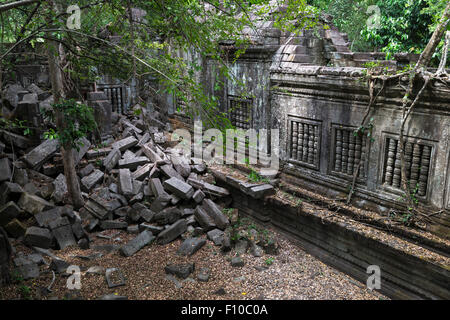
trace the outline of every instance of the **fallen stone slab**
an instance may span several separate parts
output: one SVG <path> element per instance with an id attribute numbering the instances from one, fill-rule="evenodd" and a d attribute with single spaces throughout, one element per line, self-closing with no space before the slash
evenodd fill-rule
<path id="1" fill-rule="evenodd" d="M 119 169 L 119 186 L 121 193 L 125 196 L 131 197 L 134 195 L 133 190 L 133 181 L 131 175 L 131 173 L 129 169 Z"/>
<path id="2" fill-rule="evenodd" d="M 113 143 L 111 146 L 114 149 L 118 149 L 122 152 L 138 144 L 138 140 L 134 137 L 132 136 L 130 136 L 126 138 Z"/>
<path id="3" fill-rule="evenodd" d="M 203 207 L 207 214 L 212 218 L 214 222 L 218 227 L 219 228 L 223 230 L 224 229 L 229 225 L 229 220 L 228 218 L 216 204 L 210 199 L 204 199 L 203 202 Z"/>
<path id="4" fill-rule="evenodd" d="M 56 203 L 60 203 L 63 202 L 64 198 L 68 191 L 66 180 L 66 178 L 63 174 L 59 174 L 53 183 L 54 189 L 52 196 Z"/>
<path id="5" fill-rule="evenodd" d="M 196 190 L 192 197 L 197 204 L 198 204 L 202 202 L 206 195 L 200 190 Z"/>
<path id="6" fill-rule="evenodd" d="M 132 178 L 136 180 L 142 181 L 149 176 L 149 174 L 154 165 L 155 164 L 149 163 L 146 164 L 138 168 L 137 169 L 137 170 L 132 173 Z"/>
<path id="7" fill-rule="evenodd" d="M 83 191 L 86 192 L 90 192 L 94 186 L 98 184 L 102 180 L 104 176 L 103 172 L 95 168 L 94 172 L 87 176 L 82 178 L 81 181 L 81 186 Z"/>
<path id="8" fill-rule="evenodd" d="M 23 209 L 25 211 L 33 215 L 34 215 L 40 212 L 51 209 L 55 207 L 54 204 L 51 203 L 35 195 L 32 195 L 26 192 L 23 192 L 21 198 L 20 198 L 18 203 L 19 207 Z"/>
<path id="9" fill-rule="evenodd" d="M 33 145 L 33 143 L 31 139 L 25 137 L 8 131 L 2 130 L 0 132 L 2 132 L 4 141 L 9 144 L 13 144 L 16 147 L 20 149 L 26 149 L 31 146 Z"/>
<path id="10" fill-rule="evenodd" d="M 104 229 L 102 230 L 115 229 L 123 229 L 127 228 L 128 225 L 127 222 L 119 220 L 102 220 L 104 221 L 100 221 L 100 228 Z"/>
<path id="11" fill-rule="evenodd" d="M 104 147 L 106 148 L 94 149 L 88 150 L 86 154 L 86 158 L 89 159 L 93 159 L 95 158 L 107 156 L 111 151 L 113 149 L 110 147 Z"/>
<path id="12" fill-rule="evenodd" d="M 15 238 L 17 238 L 23 236 L 26 232 L 26 227 L 16 218 L 14 219 L 13 219 L 8 223 L 4 226 L 5 231 L 10 235 Z"/>
<path id="13" fill-rule="evenodd" d="M 207 232 L 207 236 L 209 240 L 213 241 L 216 246 L 218 246 L 222 245 L 224 237 L 224 232 L 218 229 L 214 229 Z"/>
<path id="14" fill-rule="evenodd" d="M 178 156 L 173 156 L 171 157 L 173 165 L 176 171 L 184 178 L 188 178 L 191 172 L 191 167 L 188 160 L 186 158 Z"/>
<path id="15" fill-rule="evenodd" d="M 17 203 L 21 196 L 24 190 L 23 189 L 19 184 L 5 181 L 0 186 L 0 203 L 1 205 L 5 204 L 10 201 Z"/>
<path id="16" fill-rule="evenodd" d="M 197 206 L 196 210 L 194 214 L 196 220 L 202 228 L 206 231 L 213 229 L 217 227 L 214 221 L 211 216 L 209 216 L 207 212 L 201 206 Z"/>
<path id="17" fill-rule="evenodd" d="M 206 164 L 202 163 L 201 164 L 197 164 L 193 165 L 192 170 L 193 171 L 196 173 L 201 174 L 205 173 L 207 169 Z"/>
<path id="18" fill-rule="evenodd" d="M 169 207 L 155 214 L 152 220 L 153 221 L 160 225 L 164 225 L 171 224 L 175 222 L 181 218 L 181 210 L 176 207 Z"/>
<path id="19" fill-rule="evenodd" d="M 58 139 L 50 139 L 52 140 L 47 140 L 35 148 L 30 152 L 24 156 L 24 161 L 28 164 L 30 168 L 37 169 L 39 168 L 48 160 L 59 150 L 60 146 Z"/>
<path id="20" fill-rule="evenodd" d="M 0 226 L 4 226 L 14 219 L 17 218 L 22 211 L 13 201 L 11 201 L 4 205 L 0 208 Z"/>
<path id="21" fill-rule="evenodd" d="M 148 158 L 144 156 L 140 156 L 142 157 L 135 157 L 131 159 L 123 159 L 119 160 L 119 168 L 127 168 L 131 170 L 135 170 L 140 166 L 144 165 L 150 162 Z"/>
<path id="22" fill-rule="evenodd" d="M 90 174 L 95 170 L 95 168 L 92 164 L 88 164 L 87 166 L 80 170 L 79 169 L 78 175 L 82 178 L 89 175 Z"/>
<path id="23" fill-rule="evenodd" d="M 167 194 L 163 194 L 159 196 L 151 203 L 150 210 L 151 210 L 156 213 L 157 213 L 164 209 L 171 201 L 171 197 Z"/>
<path id="24" fill-rule="evenodd" d="M 5 157 L 5 158 L 0 159 L 0 182 L 7 180 L 9 180 L 12 178 L 12 174 L 11 165 L 9 159 Z"/>
<path id="25" fill-rule="evenodd" d="M 50 221 L 48 225 L 52 232 L 52 233 L 56 240 L 58 245 L 61 250 L 69 246 L 76 245 L 76 241 L 73 234 L 72 228 L 69 221 L 66 217 L 61 217 L 54 220 Z"/>
<path id="26" fill-rule="evenodd" d="M 78 141 L 79 145 L 79 150 L 73 150 L 74 161 L 75 167 L 80 162 L 83 157 L 84 157 L 91 146 L 91 143 L 85 136 Z"/>
<path id="27" fill-rule="evenodd" d="M 143 144 L 142 149 L 145 155 L 149 158 L 151 162 L 156 163 L 162 161 L 162 159 L 159 155 L 153 148 L 153 147 L 149 145 L 148 143 L 144 145 Z"/>
<path id="28" fill-rule="evenodd" d="M 187 180 L 187 183 L 194 187 L 196 189 L 203 189 L 204 185 L 204 183 L 203 181 L 193 177 L 189 177 Z"/>
<path id="29" fill-rule="evenodd" d="M 47 249 L 51 247 L 53 237 L 51 233 L 48 229 L 44 228 L 41 228 L 32 226 L 27 229 L 25 234 L 24 241 L 29 245 L 41 248 Z"/>
<path id="30" fill-rule="evenodd" d="M 137 252 L 144 247 L 150 244 L 155 238 L 151 232 L 147 230 L 144 230 L 136 237 L 120 248 L 119 251 L 123 256 L 127 257 L 131 256 Z"/>
<path id="31" fill-rule="evenodd" d="M 13 182 L 18 184 L 21 186 L 22 186 L 26 185 L 29 181 L 28 174 L 26 169 L 17 168 L 16 167 L 14 171 Z"/>
<path id="32" fill-rule="evenodd" d="M 160 179 L 158 178 L 152 178 L 151 180 L 150 178 L 149 184 L 152 190 L 152 193 L 157 197 L 164 195 L 168 195 L 163 186 Z"/>
<path id="33" fill-rule="evenodd" d="M 35 263 L 31 261 L 27 263 L 21 265 L 15 268 L 15 272 L 19 273 L 23 279 L 24 280 L 34 279 L 39 277 L 40 275 L 40 269 L 37 263 Z"/>
<path id="34" fill-rule="evenodd" d="M 227 189 L 210 184 L 211 183 L 204 182 L 203 186 L 203 190 L 205 193 L 205 194 L 216 197 L 224 197 L 230 195 L 229 191 Z"/>
<path id="35" fill-rule="evenodd" d="M 101 220 L 105 218 L 109 212 L 106 208 L 93 199 L 88 199 L 88 201 L 86 201 L 84 208 L 90 213 L 94 216 Z"/>
<path id="36" fill-rule="evenodd" d="M 103 161 L 103 165 L 106 171 L 106 172 L 110 172 L 118 163 L 121 157 L 121 153 L 119 149 L 112 149 L 107 156 Z"/>
<path id="37" fill-rule="evenodd" d="M 147 222 L 151 222 L 154 218 L 155 214 L 155 212 L 154 212 L 146 207 L 146 206 L 140 203 L 135 203 L 132 207 L 134 211 L 138 214 L 138 218 L 140 218 Z"/>
<path id="38" fill-rule="evenodd" d="M 168 177 L 171 178 L 175 177 L 184 182 L 185 181 L 183 177 L 175 170 L 171 164 L 167 164 L 160 167 L 161 172 Z"/>
<path id="39" fill-rule="evenodd" d="M 184 279 L 188 278 L 190 274 L 194 272 L 195 268 L 195 264 L 193 263 L 190 263 L 186 264 L 170 264 L 165 267 L 165 272 L 168 274 L 174 275 L 180 278 Z"/>
<path id="40" fill-rule="evenodd" d="M 164 181 L 163 185 L 165 189 L 173 193 L 177 196 L 183 199 L 187 200 L 191 198 L 195 192 L 193 187 L 178 178 L 174 177 L 173 177 L 165 181 Z"/>
<path id="41" fill-rule="evenodd" d="M 107 268 L 105 272 L 106 283 L 107 283 L 109 288 L 114 288 L 118 287 L 123 286 L 126 284 L 125 278 L 119 268 Z"/>
<path id="42" fill-rule="evenodd" d="M 52 260 L 50 264 L 50 269 L 54 271 L 58 274 L 66 273 L 68 268 L 69 268 L 70 264 L 66 261 L 65 260 L 58 257 L 54 257 L 56 258 L 52 258 Z"/>
<path id="43" fill-rule="evenodd" d="M 206 240 L 205 239 L 195 238 L 189 238 L 184 241 L 179 248 L 177 252 L 177 254 L 184 256 L 190 256 L 192 255 L 200 249 L 201 249 L 206 242 Z"/>
<path id="44" fill-rule="evenodd" d="M 157 243 L 162 245 L 167 244 L 179 237 L 182 234 L 187 230 L 187 226 L 186 221 L 185 219 L 181 219 L 171 225 L 159 234 L 157 238 Z"/>

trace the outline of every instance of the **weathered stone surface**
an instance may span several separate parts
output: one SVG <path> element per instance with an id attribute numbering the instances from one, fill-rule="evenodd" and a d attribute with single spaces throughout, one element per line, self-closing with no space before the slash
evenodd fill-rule
<path id="1" fill-rule="evenodd" d="M 137 225 L 130 225 L 132 226 L 128 226 L 127 229 L 127 233 L 132 234 L 138 234 L 139 232 L 139 226 Z"/>
<path id="2" fill-rule="evenodd" d="M 221 246 L 224 238 L 224 232 L 218 229 L 214 229 L 206 233 L 209 240 L 213 241 L 216 246 Z"/>
<path id="3" fill-rule="evenodd" d="M 51 262 L 50 265 L 50 269 L 54 271 L 56 272 L 54 273 L 61 274 L 66 273 L 66 272 L 70 265 L 68 262 L 60 258 L 56 257 L 54 257 Z"/>
<path id="4" fill-rule="evenodd" d="M 147 230 L 146 230 L 144 231 L 143 231 L 136 237 L 120 248 L 119 250 L 122 255 L 128 257 L 134 254 L 144 247 L 152 242 L 155 238 L 151 232 Z"/>
<path id="5" fill-rule="evenodd" d="M 4 226 L 7 224 L 12 220 L 18 217 L 18 216 L 21 212 L 21 209 L 13 202 L 11 201 L 6 204 L 0 208 L 0 226 Z"/>
<path id="6" fill-rule="evenodd" d="M 206 243 L 206 239 L 193 238 L 189 238 L 184 241 L 179 248 L 177 252 L 177 254 L 184 256 L 190 256 L 192 255 L 200 249 Z"/>
<path id="7" fill-rule="evenodd" d="M 133 205 L 133 210 L 136 211 L 137 215 L 138 215 L 138 219 L 140 218 L 147 222 L 151 222 L 154 218 L 155 214 L 152 210 L 149 209 L 144 205 L 140 203 L 137 203 Z"/>
<path id="8" fill-rule="evenodd" d="M 173 177 L 163 182 L 165 183 L 163 183 L 165 189 L 173 193 L 177 196 L 183 199 L 187 200 L 191 198 L 194 193 L 194 188 L 190 185 L 179 179 L 175 177 Z"/>
<path id="9" fill-rule="evenodd" d="M 14 219 L 13 219 L 8 223 L 4 226 L 4 228 L 8 234 L 10 234 L 12 237 L 17 238 L 24 235 L 26 231 L 26 227 L 16 218 Z"/>
<path id="10" fill-rule="evenodd" d="M 159 196 L 151 203 L 150 210 L 151 210 L 156 213 L 157 213 L 164 209 L 171 201 L 171 197 L 167 194 L 163 194 Z"/>
<path id="11" fill-rule="evenodd" d="M 25 149 L 31 146 L 33 142 L 29 139 L 25 137 L 11 132 L 5 131 L 1 131 L 4 139 L 8 144 L 12 144 L 11 143 L 16 147 L 20 149 Z"/>
<path id="12" fill-rule="evenodd" d="M 168 164 L 161 166 L 160 169 L 164 175 L 165 175 L 170 178 L 171 178 L 175 177 L 184 182 L 184 178 L 175 170 L 171 164 Z"/>
<path id="13" fill-rule="evenodd" d="M 49 227 L 52 231 L 52 233 L 56 240 L 58 245 L 61 250 L 69 246 L 76 245 L 76 243 L 69 220 L 65 217 L 61 217 L 56 219 L 49 222 Z"/>
<path id="14" fill-rule="evenodd" d="M 216 228 L 216 225 L 214 221 L 201 206 L 197 206 L 196 210 L 194 214 L 196 220 L 202 228 L 206 230 L 207 231 Z"/>
<path id="15" fill-rule="evenodd" d="M 202 189 L 204 187 L 204 183 L 203 181 L 193 177 L 189 177 L 187 181 L 187 183 L 194 187 L 196 189 Z"/>
<path id="16" fill-rule="evenodd" d="M 153 148 L 150 144 L 147 144 L 142 146 L 142 149 L 145 155 L 149 158 L 151 162 L 156 163 L 162 161 L 162 159 L 158 154 Z"/>
<path id="17" fill-rule="evenodd" d="M 119 185 L 121 193 L 126 196 L 132 196 L 134 195 L 133 190 L 133 182 L 131 177 L 131 173 L 129 169 L 119 169 Z"/>
<path id="18" fill-rule="evenodd" d="M 16 203 L 20 198 L 24 190 L 23 190 L 21 186 L 16 183 L 8 182 L 4 181 L 0 186 L 0 204 L 4 204 L 10 201 L 12 201 Z"/>
<path id="19" fill-rule="evenodd" d="M 78 175 L 82 178 L 83 178 L 87 176 L 92 173 L 95 169 L 95 168 L 92 164 L 88 164 L 87 166 L 82 169 L 78 171 Z"/>
<path id="20" fill-rule="evenodd" d="M 191 172 L 191 168 L 189 162 L 186 158 L 178 156 L 172 156 L 172 162 L 175 169 L 183 178 L 188 178 Z"/>
<path id="21" fill-rule="evenodd" d="M 109 153 L 106 158 L 105 157 L 103 161 L 103 165 L 105 168 L 106 172 L 110 172 L 118 163 L 121 157 L 121 153 L 119 149 L 115 148 L 113 148 Z"/>
<path id="22" fill-rule="evenodd" d="M 135 137 L 131 136 L 113 143 L 112 146 L 113 149 L 118 149 L 122 152 L 138 144 L 138 140 Z"/>
<path id="23" fill-rule="evenodd" d="M 53 209 L 54 205 L 47 201 L 37 196 L 26 193 L 28 192 L 23 192 L 21 197 L 18 203 L 19 207 L 23 209 L 25 211 L 33 215 L 46 210 Z"/>
<path id="24" fill-rule="evenodd" d="M 74 160 L 74 164 L 77 165 L 86 154 L 90 147 L 91 147 L 91 143 L 85 136 L 78 141 L 80 145 L 79 146 L 79 150 L 73 150 Z"/>
<path id="25" fill-rule="evenodd" d="M 33 246 L 46 249 L 50 248 L 52 241 L 53 237 L 51 233 L 48 229 L 36 227 L 32 226 L 34 227 L 29 227 L 26 231 L 25 235 L 24 240 L 27 244 Z"/>
<path id="26" fill-rule="evenodd" d="M 185 219 L 181 219 L 176 222 L 160 233 L 157 238 L 157 243 L 163 245 L 169 243 L 174 240 L 182 234 L 187 230 L 187 225 Z"/>
<path id="27" fill-rule="evenodd" d="M 194 168 L 192 168 L 195 173 L 202 174 L 205 172 L 206 172 L 207 166 L 206 168 L 206 164 L 202 163 L 201 164 L 197 164 L 192 167 Z"/>
<path id="28" fill-rule="evenodd" d="M 187 279 L 189 275 L 194 272 L 195 268 L 195 264 L 194 263 L 190 263 L 188 264 L 179 264 L 175 265 L 171 264 L 165 267 L 165 271 L 167 274 L 171 274 L 183 279 Z"/>
<path id="29" fill-rule="evenodd" d="M 103 179 L 104 175 L 104 173 L 97 169 L 94 172 L 87 176 L 81 179 L 81 186 L 83 191 L 86 192 L 90 192 L 95 185 L 99 183 Z"/>
<path id="30" fill-rule="evenodd" d="M 123 229 L 127 228 L 128 225 L 127 222 L 119 220 L 102 220 L 104 221 L 100 221 L 100 226 L 103 230 L 112 229 Z"/>
<path id="31" fill-rule="evenodd" d="M 192 197 L 197 204 L 201 203 L 205 197 L 205 195 L 201 190 L 197 190 L 197 192 L 196 190 Z"/>
<path id="32" fill-rule="evenodd" d="M 131 170 L 136 170 L 138 167 L 146 164 L 150 162 L 149 161 L 147 157 L 142 156 L 140 157 L 135 157 L 131 159 L 123 159 L 119 160 L 119 168 L 127 168 Z"/>
<path id="33" fill-rule="evenodd" d="M 88 150 L 88 152 L 86 154 L 87 159 L 91 159 L 99 157 L 103 157 L 107 155 L 111 152 L 112 148 L 110 147 L 104 147 L 106 148 L 94 149 Z"/>
<path id="34" fill-rule="evenodd" d="M 50 140 L 46 140 L 40 145 L 35 148 L 30 152 L 24 156 L 25 162 L 32 168 L 38 168 L 59 150 L 60 146 L 58 139 L 52 139 Z"/>
<path id="35" fill-rule="evenodd" d="M 134 172 L 132 174 L 132 178 L 136 180 L 142 181 L 146 178 L 147 178 L 150 172 L 154 165 L 155 164 L 149 163 L 147 163 L 139 168 Z"/>
<path id="36" fill-rule="evenodd" d="M 19 266 L 14 270 L 19 273 L 23 279 L 24 280 L 32 279 L 37 278 L 40 276 L 40 270 L 38 264 L 31 261 L 28 261 L 28 263 L 23 264 Z"/>
<path id="37" fill-rule="evenodd" d="M 164 188 L 159 178 L 152 178 L 151 180 L 150 178 L 149 184 L 152 190 L 153 194 L 157 197 L 161 196 L 162 195 L 167 195 L 167 193 L 164 189 Z"/>
<path id="38" fill-rule="evenodd" d="M 155 214 L 152 220 L 161 225 L 171 224 L 175 222 L 180 219 L 181 215 L 181 211 L 176 207 L 169 207 Z"/>
<path id="39" fill-rule="evenodd" d="M 29 181 L 28 174 L 26 169 L 17 168 L 14 170 L 14 174 L 13 181 L 21 186 L 22 186 L 26 185 Z"/>
<path id="40" fill-rule="evenodd" d="M 220 229 L 224 229 L 229 225 L 229 221 L 227 217 L 215 203 L 210 199 L 204 199 L 203 202 L 203 207 L 204 209 L 207 213 L 212 218 L 214 222 Z"/>
<path id="41" fill-rule="evenodd" d="M 63 174 L 59 174 L 57 178 L 53 181 L 54 191 L 52 196 L 56 203 L 58 203 L 62 202 L 65 196 L 68 191 L 66 182 L 66 178 Z"/>
<path id="42" fill-rule="evenodd" d="M 90 213 L 99 219 L 104 219 L 108 213 L 109 211 L 103 206 L 93 199 L 88 199 L 88 200 L 85 204 L 84 208 Z"/>
<path id="43" fill-rule="evenodd" d="M 0 181 L 10 180 L 12 177 L 11 165 L 9 159 L 7 158 L 4 158 L 0 159 Z"/>

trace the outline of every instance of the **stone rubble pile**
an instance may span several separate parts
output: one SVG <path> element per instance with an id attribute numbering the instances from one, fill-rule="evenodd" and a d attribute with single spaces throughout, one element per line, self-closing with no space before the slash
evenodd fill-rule
<path id="1" fill-rule="evenodd" d="M 0 226 L 13 238 L 18 238 L 26 245 L 40 251 L 27 256 L 19 255 L 14 261 L 16 267 L 25 279 L 39 277 L 39 265 L 47 263 L 41 254 L 49 256 L 52 261 L 51 268 L 59 272 L 66 267 L 63 261 L 52 255 L 48 249 L 63 249 L 70 246 L 78 246 L 82 249 L 88 249 L 93 239 L 92 233 L 114 229 L 125 230 L 136 237 L 123 245 L 117 251 L 126 258 L 153 242 L 162 245 L 170 243 L 181 236 L 186 239 L 179 249 L 177 254 L 191 256 L 205 244 L 206 240 L 198 237 L 203 234 L 226 252 L 230 241 L 224 232 L 230 224 L 229 218 L 223 213 L 223 209 L 231 204 L 231 195 L 227 189 L 215 185 L 214 177 L 207 172 L 207 166 L 200 159 L 184 157 L 181 151 L 172 147 L 163 130 L 169 129 L 167 124 L 160 123 L 159 127 L 149 125 L 142 117 L 130 112 L 126 116 L 112 113 L 112 130 L 115 137 L 98 148 L 84 137 L 80 151 L 74 151 L 80 185 L 85 206 L 76 212 L 71 205 L 63 169 L 59 141 L 47 140 L 33 147 L 19 142 L 26 138 L 15 133 L 2 130 L 0 146 Z M 24 100 L 40 101 L 43 106 L 51 102 L 51 97 L 34 86 L 30 86 L 27 93 L 19 87 L 8 88 L 10 105 L 21 105 Z M 272 191 L 273 187 L 268 185 L 257 192 Z"/>

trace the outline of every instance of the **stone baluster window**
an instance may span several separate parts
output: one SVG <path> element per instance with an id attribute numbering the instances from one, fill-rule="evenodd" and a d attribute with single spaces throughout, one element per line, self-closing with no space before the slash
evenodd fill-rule
<path id="1" fill-rule="evenodd" d="M 229 97 L 228 102 L 228 110 L 229 118 L 233 126 L 239 129 L 247 130 L 251 128 L 252 120 L 252 99 L 241 99 L 237 97 Z"/>
<path id="2" fill-rule="evenodd" d="M 290 162 L 314 169 L 319 169 L 321 130 L 321 123 L 317 121 L 313 120 L 302 119 L 294 116 L 289 116 L 289 149 L 288 153 Z"/>

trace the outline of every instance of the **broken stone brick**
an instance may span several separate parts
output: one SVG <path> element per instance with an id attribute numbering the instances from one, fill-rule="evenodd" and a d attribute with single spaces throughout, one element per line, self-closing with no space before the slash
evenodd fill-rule
<path id="1" fill-rule="evenodd" d="M 53 204 L 35 195 L 28 194 L 27 192 L 23 192 L 21 198 L 20 198 L 18 203 L 19 207 L 23 209 L 25 211 L 33 215 L 34 215 L 45 210 L 53 209 L 54 205 Z"/>
<path id="2" fill-rule="evenodd" d="M 129 169 L 119 169 L 119 185 L 121 193 L 125 196 L 130 196 L 132 197 L 134 195 L 133 190 L 133 181 L 132 183 L 131 173 Z"/>
<path id="3" fill-rule="evenodd" d="M 102 220 L 104 221 L 100 221 L 100 226 L 103 230 L 114 229 L 123 229 L 127 228 L 128 225 L 127 222 L 119 220 Z"/>
<path id="4" fill-rule="evenodd" d="M 52 241 L 53 237 L 50 231 L 49 230 L 45 228 L 41 228 L 32 226 L 27 229 L 25 234 L 24 241 L 29 245 L 37 247 L 46 249 L 50 248 Z"/>
<path id="5" fill-rule="evenodd" d="M 196 203 L 201 203 L 205 197 L 205 195 L 201 190 L 197 190 L 197 192 L 196 190 L 192 197 Z"/>
<path id="6" fill-rule="evenodd" d="M 6 204 L 0 208 L 0 226 L 4 226 L 7 224 L 12 220 L 18 217 L 18 216 L 21 212 L 21 209 L 13 202 L 11 201 Z"/>
<path id="7" fill-rule="evenodd" d="M 81 186 L 83 191 L 86 192 L 90 192 L 94 186 L 98 184 L 103 178 L 104 177 L 104 173 L 97 169 L 94 172 L 87 176 L 81 179 Z"/>
<path id="8" fill-rule="evenodd" d="M 139 225 L 139 231 L 141 232 L 145 230 L 147 230 L 151 232 L 152 234 L 156 236 L 165 229 L 165 228 L 161 226 L 157 226 L 147 223 L 144 222 Z"/>
<path id="9" fill-rule="evenodd" d="M 218 229 L 214 229 L 207 232 L 207 236 L 209 240 L 213 241 L 216 246 L 221 246 L 224 238 L 224 232 Z"/>
<path id="10" fill-rule="evenodd" d="M 119 160 L 119 168 L 127 168 L 131 170 L 136 170 L 138 167 L 146 164 L 150 162 L 149 161 L 147 157 L 135 157 L 132 159 L 127 159 Z"/>
<path id="11" fill-rule="evenodd" d="M 159 212 L 165 208 L 171 201 L 171 197 L 167 194 L 163 194 L 159 196 L 151 203 L 150 210 L 151 210 L 156 213 Z"/>
<path id="12" fill-rule="evenodd" d="M 149 173 L 153 167 L 155 165 L 151 163 L 148 163 L 140 167 L 134 172 L 132 174 L 132 178 L 136 180 L 142 181 L 146 178 L 148 177 Z"/>
<path id="13" fill-rule="evenodd" d="M 155 238 L 151 232 L 147 230 L 144 230 L 136 237 L 120 248 L 119 251 L 123 256 L 127 257 L 131 256 L 140 250 L 144 247 L 150 244 Z"/>
<path id="14" fill-rule="evenodd" d="M 9 159 L 5 157 L 5 158 L 0 159 L 0 181 L 11 180 L 12 176 L 11 165 Z"/>
<path id="15" fill-rule="evenodd" d="M 162 159 L 154 149 L 148 144 L 142 146 L 142 149 L 145 155 L 149 158 L 151 162 L 156 163 L 160 161 L 162 161 Z"/>
<path id="16" fill-rule="evenodd" d="M 113 143 L 112 146 L 113 149 L 118 149 L 122 152 L 138 144 L 138 140 L 135 137 L 131 136 Z"/>
<path id="17" fill-rule="evenodd" d="M 49 227 L 58 244 L 58 245 L 61 250 L 69 246 L 76 245 L 76 243 L 69 220 L 65 217 L 61 217 L 56 219 L 49 222 Z"/>
<path id="18" fill-rule="evenodd" d="M 17 218 L 13 219 L 8 223 L 4 226 L 5 231 L 13 237 L 16 238 L 20 237 L 24 235 L 26 231 L 26 228 Z"/>
<path id="19" fill-rule="evenodd" d="M 119 149 L 112 149 L 107 156 L 103 161 L 103 165 L 105 168 L 106 172 L 110 172 L 118 163 L 121 157 L 121 153 Z"/>
<path id="20" fill-rule="evenodd" d="M 194 188 L 190 185 L 179 179 L 175 177 L 173 177 L 163 182 L 165 183 L 163 183 L 165 189 L 173 193 L 177 196 L 183 199 L 187 200 L 191 198 L 194 193 Z"/>
<path id="21" fill-rule="evenodd" d="M 159 178 L 152 178 L 154 179 L 150 179 L 149 184 L 152 190 L 153 194 L 157 197 L 164 195 L 167 195 L 166 191 L 165 191 L 163 186 Z"/>
<path id="22" fill-rule="evenodd" d="M 248 190 L 249 195 L 256 199 L 261 199 L 267 196 L 275 194 L 275 190 L 273 186 L 269 184 L 262 184 L 264 185 L 260 185 L 252 187 Z"/>
<path id="23" fill-rule="evenodd" d="M 229 225 L 229 221 L 227 217 L 217 205 L 210 199 L 204 199 L 203 202 L 203 207 L 207 214 L 212 218 L 214 222 L 218 227 L 219 228 L 223 230 L 224 229 Z"/>
<path id="24" fill-rule="evenodd" d="M 48 227 L 50 222 L 57 219 L 61 217 L 60 207 L 57 207 L 52 209 L 38 213 L 34 215 L 35 219 L 40 227 Z"/>
<path id="25" fill-rule="evenodd" d="M 224 197 L 230 195 L 229 191 L 224 188 L 213 185 L 209 183 L 205 182 L 203 186 L 203 190 L 205 194 L 216 197 Z"/>
<path id="26" fill-rule="evenodd" d="M 24 191 L 21 186 L 16 183 L 8 182 L 4 181 L 0 186 L 0 204 L 4 204 L 10 201 L 17 203 L 21 196 Z"/>
<path id="27" fill-rule="evenodd" d="M 160 233 L 157 238 L 157 243 L 163 245 L 169 243 L 177 238 L 187 230 L 187 225 L 185 219 L 180 219 Z"/>
<path id="28" fill-rule="evenodd" d="M 87 166 L 80 170 L 79 169 L 78 175 L 82 178 L 86 177 L 87 176 L 92 173 L 95 169 L 95 168 L 92 164 L 88 164 Z"/>
<path id="29" fill-rule="evenodd" d="M 171 164 L 167 164 L 160 167 L 161 172 L 168 177 L 171 178 L 175 177 L 184 182 L 185 181 L 183 177 L 175 170 Z"/>
<path id="30" fill-rule="evenodd" d="M 214 221 L 211 216 L 209 216 L 207 212 L 200 206 L 197 206 L 196 210 L 194 214 L 196 220 L 202 228 L 206 231 L 216 228 L 216 225 Z"/>
<path id="31" fill-rule="evenodd" d="M 52 140 L 47 140 L 35 148 L 30 152 L 24 156 L 24 160 L 29 166 L 29 167 L 34 169 L 39 168 L 48 160 L 59 150 L 60 146 L 58 139 L 50 139 Z"/>
<path id="32" fill-rule="evenodd" d="M 184 279 L 188 278 L 189 275 L 194 272 L 195 268 L 195 264 L 194 263 L 191 263 L 187 264 L 182 264 L 174 265 L 170 264 L 165 267 L 165 272 L 168 274 L 174 275 L 180 278 Z"/>
<path id="33" fill-rule="evenodd" d="M 194 238 L 189 238 L 184 241 L 181 245 L 177 251 L 177 254 L 184 256 L 190 256 L 192 255 L 200 249 L 206 243 L 206 239 Z"/>
<path id="34" fill-rule="evenodd" d="M 152 220 L 153 221 L 154 221 L 160 225 L 164 225 L 171 224 L 180 219 L 181 215 L 181 211 L 176 207 L 169 207 L 155 214 Z"/>
<path id="35" fill-rule="evenodd" d="M 64 202 L 63 201 L 64 197 L 68 191 L 66 182 L 66 178 L 63 174 L 59 174 L 57 178 L 53 181 L 54 191 L 52 196 L 56 203 Z"/>

